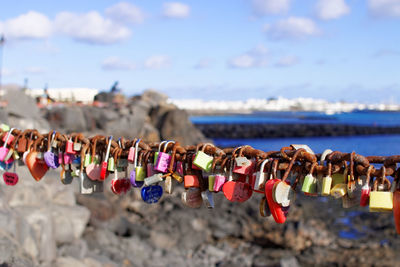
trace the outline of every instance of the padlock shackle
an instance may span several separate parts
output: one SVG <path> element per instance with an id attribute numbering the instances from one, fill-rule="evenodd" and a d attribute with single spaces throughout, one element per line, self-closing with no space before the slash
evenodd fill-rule
<path id="1" fill-rule="evenodd" d="M 138 154 L 139 144 L 141 141 L 141 139 L 137 139 L 135 142 L 135 155 L 134 164 L 134 168 L 138 167 L 137 166 L 138 158 Z"/>

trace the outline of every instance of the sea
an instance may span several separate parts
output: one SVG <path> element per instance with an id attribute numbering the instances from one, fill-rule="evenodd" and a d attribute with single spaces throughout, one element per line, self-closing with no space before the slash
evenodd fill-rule
<path id="1" fill-rule="evenodd" d="M 218 146 L 226 147 L 231 146 L 249 145 L 255 148 L 266 151 L 274 150 L 278 150 L 282 147 L 292 144 L 306 144 L 316 153 L 321 153 L 326 149 L 336 150 L 344 152 L 355 152 L 364 156 L 377 155 L 383 156 L 396 155 L 400 155 L 400 135 L 367 135 L 365 136 L 318 137 L 269 138 L 257 139 L 213 139 L 214 143 Z M 270 124 L 288 124 L 292 123 L 315 124 L 342 124 L 372 126 L 400 126 L 400 112 L 362 111 L 356 111 L 347 113 L 331 114 L 327 114 L 320 112 L 258 112 L 247 114 L 214 115 L 198 116 L 191 116 L 192 123 L 211 123 Z"/>
<path id="2" fill-rule="evenodd" d="M 394 155 L 400 155 L 400 135 L 369 135 L 364 136 L 322 137 L 266 138 L 260 139 L 214 139 L 215 145 L 223 147 L 232 147 L 246 144 L 263 151 L 278 150 L 282 147 L 292 144 L 306 144 L 316 153 L 321 153 L 326 149 L 337 150 L 343 152 L 350 152 L 354 151 L 359 154 L 366 156 L 375 155 L 385 156 Z M 375 126 L 400 126 L 400 112 L 357 111 L 356 112 L 333 114 L 332 115 L 318 112 L 258 112 L 250 114 L 219 115 L 215 116 L 192 116 L 190 120 L 194 123 L 227 123 L 254 124 L 258 123 L 267 124 L 296 123 L 313 124 L 317 123 L 358 125 Z M 357 239 L 361 238 L 373 230 L 364 226 L 361 231 L 359 226 L 353 224 L 353 219 L 363 213 L 369 213 L 368 208 L 362 207 L 354 207 L 339 215 L 334 223 L 339 237 L 347 239 Z M 319 196 L 318 200 L 323 202 L 328 199 Z M 387 243 L 387 240 L 381 239 L 382 244 Z"/>

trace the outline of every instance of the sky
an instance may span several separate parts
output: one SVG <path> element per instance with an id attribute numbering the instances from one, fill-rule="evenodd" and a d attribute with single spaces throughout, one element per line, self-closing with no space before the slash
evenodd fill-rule
<path id="1" fill-rule="evenodd" d="M 2 83 L 12 83 L 23 84 L 26 77 L 30 88 L 43 88 L 47 83 L 50 88 L 81 87 L 108 89 L 116 80 L 127 95 L 134 95 L 148 88 L 159 90 L 176 99 L 195 98 L 222 100 L 235 100 L 251 98 L 288 97 L 309 97 L 370 103 L 400 102 L 400 0 L 229 0 L 173 1 L 149 0 L 126 1 L 97 0 L 41 1 L 20 0 L 16 2 L 0 0 L 0 33 L 4 34 L 6 41 L 2 48 Z"/>

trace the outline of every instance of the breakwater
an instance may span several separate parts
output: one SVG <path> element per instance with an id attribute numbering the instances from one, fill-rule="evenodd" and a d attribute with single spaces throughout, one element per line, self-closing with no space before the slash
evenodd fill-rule
<path id="1" fill-rule="evenodd" d="M 340 136 L 369 135 L 388 134 L 400 134 L 400 127 L 390 126 L 392 127 L 376 126 L 365 126 L 341 124 L 228 124 L 213 123 L 209 124 L 194 124 L 207 138 L 226 138 L 231 139 L 242 138 L 266 138 L 289 137 Z"/>

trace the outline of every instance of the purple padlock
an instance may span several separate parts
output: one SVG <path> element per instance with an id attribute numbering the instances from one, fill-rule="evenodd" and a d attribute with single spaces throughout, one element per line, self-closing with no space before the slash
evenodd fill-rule
<path id="1" fill-rule="evenodd" d="M 226 181 L 226 177 L 222 175 L 218 174 L 216 175 L 215 176 L 214 186 L 213 188 L 214 192 L 219 192 Z"/>
<path id="2" fill-rule="evenodd" d="M 133 187 L 142 187 L 144 183 L 144 181 L 136 181 L 136 171 L 134 170 L 130 172 L 130 182 Z"/>
<path id="3" fill-rule="evenodd" d="M 164 173 L 165 173 L 169 170 L 168 169 L 171 159 L 171 155 L 170 155 L 167 153 L 163 152 L 159 152 L 157 161 L 155 167 L 154 165 L 154 170 Z"/>
<path id="4" fill-rule="evenodd" d="M 55 169 L 59 167 L 59 165 L 60 165 L 58 156 L 54 153 L 50 151 L 48 151 L 44 153 L 44 160 L 48 167 Z"/>

